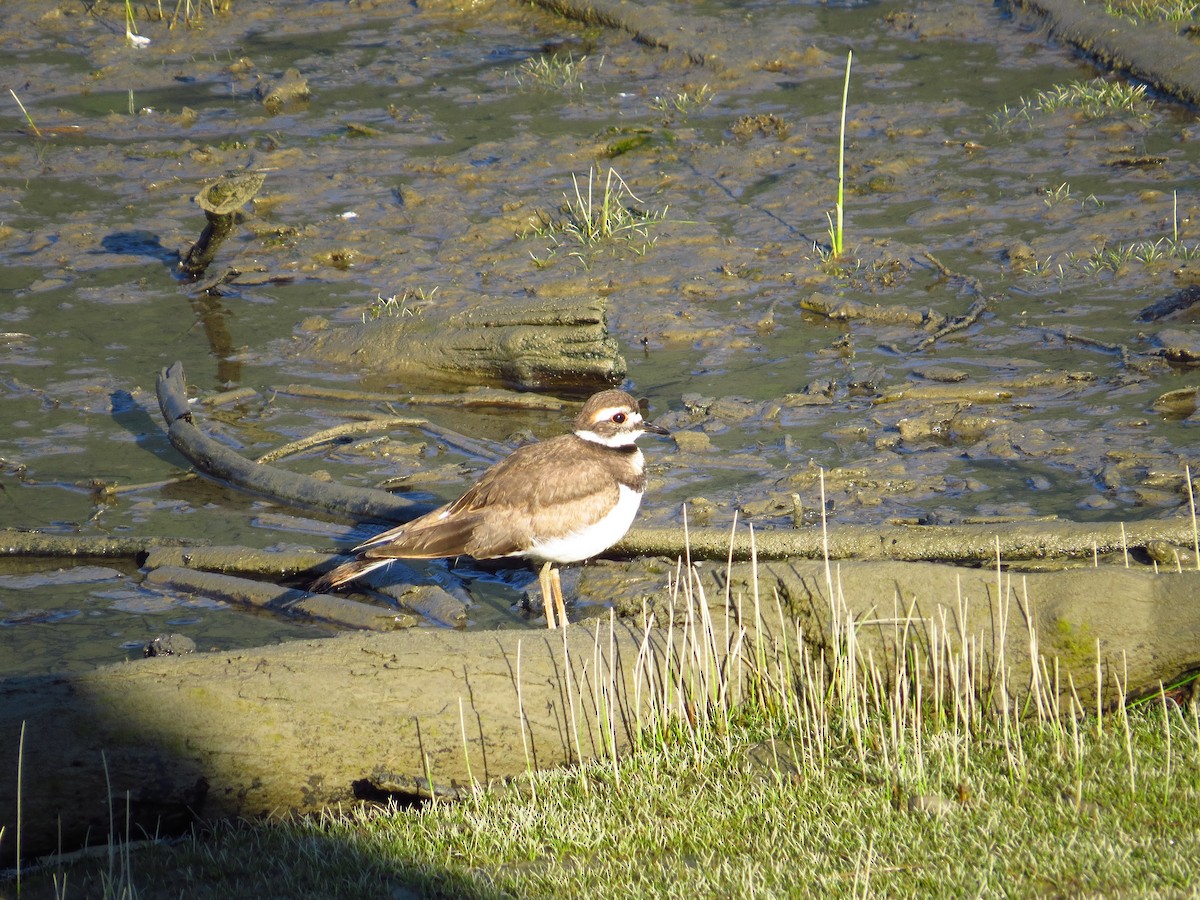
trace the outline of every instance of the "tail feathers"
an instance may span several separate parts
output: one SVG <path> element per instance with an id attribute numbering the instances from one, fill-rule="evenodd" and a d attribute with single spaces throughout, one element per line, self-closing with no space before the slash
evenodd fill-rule
<path id="1" fill-rule="evenodd" d="M 308 589 L 310 593 L 322 593 L 339 587 L 391 562 L 390 558 L 382 559 L 358 559 L 345 563 L 322 575 L 313 582 Z"/>

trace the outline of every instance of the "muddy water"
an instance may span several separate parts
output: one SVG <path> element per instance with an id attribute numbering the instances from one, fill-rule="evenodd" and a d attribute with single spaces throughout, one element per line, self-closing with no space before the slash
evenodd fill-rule
<path id="1" fill-rule="evenodd" d="M 180 359 L 197 395 L 248 386 L 253 396 L 200 414 L 205 429 L 250 457 L 364 411 L 361 405 L 304 399 L 275 389 L 289 383 L 431 392 L 446 386 L 391 383 L 288 359 L 285 346 L 311 316 L 358 323 L 377 296 L 405 295 L 410 314 L 494 297 L 605 295 L 633 389 L 682 440 L 648 447 L 654 474 L 641 521 L 666 525 L 689 503 L 693 520 L 728 525 L 735 512 L 766 529 L 814 519 L 818 466 L 827 470 L 827 506 L 835 524 L 1040 516 L 1121 520 L 1172 514 L 1186 504 L 1184 465 L 1198 471 L 1195 402 L 1156 407 L 1160 395 L 1200 384 L 1195 368 L 1166 358 L 1164 347 L 1197 351 L 1189 312 L 1145 323 L 1136 314 L 1200 278 L 1195 222 L 1198 163 L 1195 116 L 1161 99 L 1116 111 L 1024 107 L 1021 102 L 1099 73 L 993 8 L 887 3 L 841 8 L 780 3 L 688 5 L 681 41 L 706 48 L 711 64 L 517 6 L 280 5 L 235 0 L 235 16 L 205 14 L 189 28 L 140 19 L 144 48 L 128 44 L 120 5 L 5 4 L 0 149 L 0 526 L 65 534 L 159 535 L 262 547 L 330 547 L 352 537 L 348 523 L 331 523 L 202 481 L 164 484 L 185 466 L 162 435 L 152 384 L 158 368 Z M 136 654 L 158 632 L 184 632 L 203 646 L 232 647 L 329 632 L 327 628 L 246 614 L 208 600 L 143 587 L 131 562 L 60 576 L 51 563 L 23 561 L 0 575 L 0 668 L 4 673 L 75 668 Z M 412 411 L 484 444 L 476 455 L 418 429 L 311 452 L 285 464 L 359 485 L 407 474 L 418 499 L 448 499 L 522 438 L 561 431 L 562 415 L 429 407 Z M 646 239 L 586 247 L 532 227 L 561 217 L 565 191 L 593 165 L 616 168 L 646 211 L 662 213 Z M 176 277 L 175 264 L 205 224 L 191 199 L 208 179 L 245 167 L 266 174 L 265 186 L 209 274 L 237 272 L 208 294 Z M 847 128 L 846 255 L 834 264 L 822 258 L 835 191 L 838 114 L 846 49 L 855 50 Z M 512 605 L 531 576 L 520 570 L 471 580 L 473 626 L 525 627 Z M 567 86 L 545 85 L 519 67 L 549 46 L 583 61 Z M 312 95 L 271 109 L 260 99 L 293 66 Z M 930 340 L 937 326 L 986 300 L 986 310 L 967 328 Z M 673 111 L 660 101 L 684 93 L 711 99 Z M 7 90 L 15 90 L 44 136 L 34 137 Z"/>

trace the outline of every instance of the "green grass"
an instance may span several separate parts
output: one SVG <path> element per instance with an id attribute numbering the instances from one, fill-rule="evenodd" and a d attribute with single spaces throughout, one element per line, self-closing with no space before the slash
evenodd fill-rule
<path id="1" fill-rule="evenodd" d="M 582 56 L 577 59 L 571 54 L 560 54 L 552 53 L 539 55 L 525 60 L 513 70 L 512 75 L 514 81 L 521 87 L 527 89 L 535 89 L 560 93 L 584 93 L 586 89 L 584 74 L 593 66 L 597 72 L 602 68 L 604 61 L 603 56 L 593 62 L 588 56 Z"/>
<path id="2" fill-rule="evenodd" d="M 845 250 L 843 226 L 844 206 L 844 169 L 846 114 L 852 59 L 852 50 L 847 55 L 842 99 L 839 136 L 838 159 L 838 178 L 834 214 L 826 213 L 829 224 L 830 249 L 826 262 L 835 262 L 843 256 Z"/>
<path id="3" fill-rule="evenodd" d="M 539 258 L 531 253 L 535 266 L 547 266 L 559 247 L 565 244 L 576 248 L 569 254 L 587 266 L 589 253 L 604 249 L 628 249 L 641 257 L 656 243 L 657 237 L 651 233 L 654 226 L 665 220 L 669 207 L 658 210 L 647 210 L 614 168 L 609 168 L 601 183 L 600 172 L 593 167 L 588 170 L 586 182 L 572 174 L 573 194 L 564 194 L 565 202 L 558 217 L 540 214 L 538 223 L 521 237 L 538 236 L 552 240 L 556 246 L 548 249 L 548 257 Z"/>
<path id="4" fill-rule="evenodd" d="M 423 288 L 407 289 L 400 294 L 384 298 L 381 294 L 377 296 L 362 314 L 362 323 L 382 318 L 396 318 L 418 316 L 424 307 L 431 301 L 439 288 L 435 287 L 427 292 Z"/>
<path id="5" fill-rule="evenodd" d="M 1200 17 L 1200 4 L 1189 0 L 1118 0 L 1106 0 L 1105 9 L 1108 14 L 1138 24 L 1145 22 L 1154 22 L 1174 24 L 1195 24 Z"/>
<path id="6" fill-rule="evenodd" d="M 1034 259 L 1019 266 L 1019 272 L 1039 277 L 1055 275 L 1061 280 L 1079 276 L 1096 277 L 1110 273 L 1115 276 L 1122 276 L 1134 265 L 1151 270 L 1200 260 L 1200 243 L 1186 241 L 1181 233 L 1178 197 L 1178 191 L 1174 191 L 1171 200 L 1170 218 L 1171 222 L 1170 234 L 1099 245 L 1085 251 L 1072 251 L 1056 256 Z M 1042 189 L 1043 201 L 1048 208 L 1072 203 L 1071 188 L 1066 182 L 1057 187 Z M 1104 203 L 1090 194 L 1078 203 L 1081 211 L 1104 208 Z"/>
<path id="7" fill-rule="evenodd" d="M 819 751 L 795 728 L 780 728 L 771 716 L 743 708 L 734 713 L 727 733 L 698 742 L 677 737 L 636 751 L 616 765 L 596 762 L 571 771 L 540 773 L 508 790 L 481 791 L 475 800 L 400 811 L 348 811 L 275 826 L 221 826 L 207 834 L 133 854 L 131 884 L 110 878 L 104 861 L 58 873 L 68 896 L 236 898 L 241 897 L 391 897 L 403 885 L 429 896 L 681 897 L 821 894 L 980 896 L 1052 894 L 1116 895 L 1187 892 L 1200 859 L 1200 725 L 1195 712 L 1153 704 L 1128 715 L 1067 725 L 1032 721 L 1021 727 L 1018 754 L 1013 724 L 989 718 L 969 737 L 927 721 L 906 723 L 908 751 L 899 757 L 884 748 L 900 737 L 881 721 L 860 754 L 851 737 L 853 727 L 833 717 Z M 55 897 L 48 876 L 26 876 L 23 897 Z"/>
<path id="8" fill-rule="evenodd" d="M 1116 115 L 1146 116 L 1154 102 L 1147 97 L 1145 86 L 1097 78 L 1087 81 L 1056 85 L 1045 91 L 1040 91 L 1031 98 L 1021 97 L 1014 107 L 1004 106 L 990 117 L 993 127 L 1000 131 L 1009 131 L 1019 126 L 1028 128 L 1033 127 L 1038 117 L 1065 110 L 1075 112 L 1085 119 L 1093 120 Z"/>
<path id="9" fill-rule="evenodd" d="M 37 138 L 42 139 L 42 134 L 32 117 L 14 90 L 10 88 L 10 93 L 14 100 L 17 104 L 34 134 Z"/>
<path id="10" fill-rule="evenodd" d="M 690 88 L 662 96 L 655 96 L 649 106 L 661 115 L 665 124 L 686 121 L 689 116 L 710 106 L 715 95 L 708 85 L 705 84 L 697 88 Z"/>
<path id="11" fill-rule="evenodd" d="M 1082 264 L 1085 272 L 1094 275 L 1109 271 L 1119 274 L 1132 263 L 1138 263 L 1147 268 L 1155 267 L 1200 259 L 1200 244 L 1190 245 L 1168 237 L 1162 237 L 1154 240 L 1145 240 L 1095 248 L 1083 259 Z"/>

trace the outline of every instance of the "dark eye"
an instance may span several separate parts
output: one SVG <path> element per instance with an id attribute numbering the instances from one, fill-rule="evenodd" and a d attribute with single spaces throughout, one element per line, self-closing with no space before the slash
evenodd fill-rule
<path id="1" fill-rule="evenodd" d="M 627 416 L 623 413 L 617 413 L 612 416 L 612 421 L 617 424 L 623 424 L 626 420 Z"/>

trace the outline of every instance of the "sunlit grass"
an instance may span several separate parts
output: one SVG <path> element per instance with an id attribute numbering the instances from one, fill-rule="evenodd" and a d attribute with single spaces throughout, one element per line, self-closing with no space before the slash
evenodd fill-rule
<path id="1" fill-rule="evenodd" d="M 41 139 L 42 135 L 33 118 L 24 105 L 14 90 L 10 88 L 10 93 L 14 100 L 17 104 L 34 134 L 37 138 Z"/>
<path id="2" fill-rule="evenodd" d="M 1152 269 L 1200 260 L 1200 243 L 1186 241 L 1181 233 L 1178 192 L 1174 191 L 1171 198 L 1170 221 L 1170 233 L 1154 237 L 1101 244 L 1088 250 L 1074 250 L 1067 253 L 1024 261 L 1014 269 L 1023 273 L 1041 277 L 1056 275 L 1061 281 L 1073 276 L 1091 277 L 1109 274 L 1121 276 L 1134 266 Z M 1056 187 L 1042 189 L 1043 200 L 1047 207 L 1056 207 L 1072 202 L 1071 188 L 1066 182 Z M 1104 208 L 1104 203 L 1090 194 L 1078 203 L 1081 210 Z"/>
<path id="3" fill-rule="evenodd" d="M 1108 14 L 1139 24 L 1146 22 L 1161 22 L 1175 24 L 1193 24 L 1200 20 L 1200 4 L 1189 0 L 1106 0 L 1105 9 Z"/>
<path id="4" fill-rule="evenodd" d="M 1096 78 L 1085 82 L 1074 82 L 1054 86 L 1045 91 L 1040 91 L 1031 98 L 1022 97 L 1013 108 L 1005 105 L 990 117 L 993 127 L 1003 131 L 1018 127 L 1031 127 L 1039 115 L 1049 115 L 1062 110 L 1076 111 L 1086 119 L 1094 119 L 1116 114 L 1129 114 L 1140 117 L 1149 114 L 1153 101 L 1147 97 L 1145 85 Z"/>
<path id="5" fill-rule="evenodd" d="M 180 23 L 190 26 L 198 24 L 206 6 L 209 14 L 214 16 L 218 13 L 228 13 L 232 11 L 233 0 L 192 0 L 176 0 L 175 8 L 171 16 L 169 25 L 171 28 Z M 158 14 L 160 19 L 164 18 L 164 11 L 162 7 L 162 0 L 157 0 Z"/>
<path id="6" fill-rule="evenodd" d="M 705 84 L 697 88 L 691 88 L 668 94 L 655 96 L 649 106 L 662 115 L 665 122 L 686 121 L 690 115 L 710 106 L 715 95 L 708 85 Z"/>
<path id="7" fill-rule="evenodd" d="M 603 67 L 604 57 L 592 61 L 587 55 L 576 58 L 571 54 L 550 53 L 537 55 L 524 61 L 513 70 L 512 75 L 514 81 L 523 88 L 531 88 L 564 93 L 582 93 L 586 91 L 584 75 L 591 68 L 597 72 Z"/>
<path id="8" fill-rule="evenodd" d="M 364 323 L 381 318 L 411 317 L 419 315 L 425 305 L 432 301 L 439 288 L 435 287 L 428 291 L 422 288 L 405 289 L 402 293 L 385 298 L 379 294 L 361 315 Z"/>
<path id="9" fill-rule="evenodd" d="M 586 181 L 572 174 L 573 193 L 563 195 L 565 202 L 556 218 L 541 213 L 538 220 L 522 237 L 537 236 L 551 239 L 556 247 L 549 248 L 547 257 L 539 258 L 532 254 L 535 265 L 547 266 L 558 248 L 565 245 L 576 247 L 569 255 L 588 265 L 587 254 L 606 247 L 628 249 L 637 255 L 644 255 L 658 239 L 651 229 L 665 220 L 668 210 L 666 206 L 656 210 L 647 209 L 615 169 L 609 168 L 602 182 L 598 171 L 589 167 Z"/>
<path id="10" fill-rule="evenodd" d="M 1094 248 L 1082 261 L 1083 270 L 1090 275 L 1106 272 L 1119 273 L 1135 262 L 1148 268 L 1181 262 L 1200 260 L 1200 244 L 1190 245 L 1169 237 L 1161 237 L 1154 240 L 1144 240 Z"/>
<path id="11" fill-rule="evenodd" d="M 829 224 L 830 249 L 826 261 L 836 263 L 843 255 L 845 250 L 843 226 L 844 209 L 845 147 L 846 112 L 853 54 L 851 50 L 847 56 L 842 98 L 839 135 L 838 156 L 838 178 L 834 214 L 827 213 Z"/>

